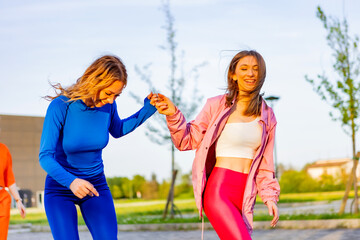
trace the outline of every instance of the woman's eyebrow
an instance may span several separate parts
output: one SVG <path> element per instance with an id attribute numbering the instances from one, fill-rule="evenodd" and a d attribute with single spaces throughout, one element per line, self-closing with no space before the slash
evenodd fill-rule
<path id="1" fill-rule="evenodd" d="M 240 67 L 243 66 L 249 66 L 249 65 L 244 63 L 244 64 L 239 65 Z M 254 67 L 258 67 L 258 65 L 256 63 L 255 65 L 251 65 Z"/>
<path id="2" fill-rule="evenodd" d="M 116 95 L 119 96 L 122 92 L 121 90 L 121 92 L 116 94 L 114 93 L 116 92 L 114 92 L 110 90 L 108 90 L 111 94 L 115 94 Z"/>

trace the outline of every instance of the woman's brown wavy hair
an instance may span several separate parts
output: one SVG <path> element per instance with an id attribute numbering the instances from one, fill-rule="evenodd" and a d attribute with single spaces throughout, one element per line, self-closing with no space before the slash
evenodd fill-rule
<path id="1" fill-rule="evenodd" d="M 245 50 L 236 54 L 231 61 L 228 68 L 227 81 L 228 85 L 226 90 L 227 94 L 226 99 L 226 106 L 229 107 L 232 105 L 232 101 L 236 98 L 240 98 L 239 94 L 239 90 L 237 82 L 233 80 L 233 75 L 235 74 L 236 66 L 240 59 L 247 56 L 253 56 L 257 60 L 258 68 L 258 79 L 257 84 L 254 90 L 249 93 L 250 97 L 250 101 L 249 105 L 244 114 L 248 116 L 259 116 L 261 113 L 262 95 L 261 97 L 260 91 L 263 85 L 266 75 L 266 67 L 265 62 L 263 58 L 259 53 L 254 50 L 249 51 Z"/>
<path id="2" fill-rule="evenodd" d="M 102 90 L 108 87 L 116 81 L 120 81 L 124 83 L 125 87 L 127 83 L 127 72 L 125 67 L 121 60 L 118 57 L 110 55 L 106 55 L 97 59 L 89 66 L 81 77 L 77 80 L 75 84 L 65 88 L 62 87 L 60 83 L 52 84 L 52 86 L 56 92 L 56 96 L 46 96 L 45 99 L 52 100 L 62 95 L 63 95 L 69 98 L 69 101 L 74 101 L 82 99 L 84 102 L 91 99 L 95 96 Z"/>

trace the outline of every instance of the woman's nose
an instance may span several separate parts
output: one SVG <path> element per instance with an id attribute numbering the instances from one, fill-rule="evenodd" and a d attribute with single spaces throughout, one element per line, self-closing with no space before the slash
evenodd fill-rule
<path id="1" fill-rule="evenodd" d="M 254 76 L 254 70 L 253 69 L 249 69 L 248 74 L 250 76 Z"/>
<path id="2" fill-rule="evenodd" d="M 114 100 L 115 100 L 115 96 L 111 96 L 113 97 L 110 97 L 107 99 L 108 103 L 113 104 Z"/>

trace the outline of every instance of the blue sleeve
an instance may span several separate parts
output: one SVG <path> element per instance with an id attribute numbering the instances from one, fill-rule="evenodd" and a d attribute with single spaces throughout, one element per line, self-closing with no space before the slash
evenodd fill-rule
<path id="1" fill-rule="evenodd" d="M 55 156 L 60 134 L 65 120 L 65 117 L 68 104 L 64 98 L 65 97 L 58 97 L 51 102 L 47 110 L 44 122 L 40 145 L 39 161 L 42 168 L 54 179 L 62 185 L 69 188 L 72 181 L 77 177 L 67 171 L 56 161 Z"/>
<path id="2" fill-rule="evenodd" d="M 133 131 L 155 113 L 157 110 L 154 106 L 150 104 L 150 100 L 146 97 L 144 100 L 144 106 L 137 112 L 131 116 L 129 117 L 124 119 L 120 119 L 118 115 L 116 103 L 114 102 L 113 106 L 112 113 L 111 121 L 109 129 L 110 134 L 115 138 L 118 138 L 123 136 Z"/>

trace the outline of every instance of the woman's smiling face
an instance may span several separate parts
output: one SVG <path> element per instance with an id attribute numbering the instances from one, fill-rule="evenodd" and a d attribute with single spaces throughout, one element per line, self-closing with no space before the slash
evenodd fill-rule
<path id="1" fill-rule="evenodd" d="M 101 90 L 97 95 L 96 99 L 94 99 L 94 103 L 95 107 L 101 107 L 109 103 L 109 104 L 113 104 L 113 103 L 115 100 L 121 93 L 124 88 L 125 87 L 123 82 L 119 81 L 116 81 L 108 87 L 104 89 Z"/>
<path id="2" fill-rule="evenodd" d="M 239 89 L 240 92 L 250 92 L 254 90 L 257 84 L 258 78 L 258 71 L 259 69 L 257 61 L 255 57 L 251 56 L 248 56 L 241 58 L 237 64 L 235 71 L 233 75 L 233 80 L 237 82 Z"/>

